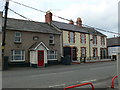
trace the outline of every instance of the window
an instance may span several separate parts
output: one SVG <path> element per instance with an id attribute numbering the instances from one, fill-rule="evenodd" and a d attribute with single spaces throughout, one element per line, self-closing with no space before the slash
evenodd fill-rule
<path id="1" fill-rule="evenodd" d="M 70 40 L 69 39 L 70 43 L 75 43 L 75 33 L 74 32 L 70 32 L 69 38 Z"/>
<path id="2" fill-rule="evenodd" d="M 86 43 L 86 38 L 85 34 L 81 34 L 81 43 L 84 44 Z"/>
<path id="3" fill-rule="evenodd" d="M 49 44 L 54 44 L 54 35 L 52 34 L 50 34 L 49 39 Z"/>
<path id="4" fill-rule="evenodd" d="M 38 36 L 34 36 L 33 39 L 34 41 L 38 41 L 39 39 L 39 37 Z"/>
<path id="5" fill-rule="evenodd" d="M 105 45 L 105 37 L 101 37 L 101 45 Z"/>
<path id="6" fill-rule="evenodd" d="M 51 50 L 49 51 L 48 52 L 48 58 L 47 56 L 48 60 L 57 60 L 57 51 Z"/>
<path id="7" fill-rule="evenodd" d="M 93 48 L 93 57 L 97 57 L 97 48 Z"/>
<path id="8" fill-rule="evenodd" d="M 97 36 L 95 34 L 93 37 L 93 44 L 95 44 L 96 46 L 97 42 Z"/>
<path id="9" fill-rule="evenodd" d="M 12 50 L 11 52 L 12 56 L 11 61 L 25 61 L 25 57 L 24 50 Z"/>
<path id="10" fill-rule="evenodd" d="M 86 48 L 85 47 L 81 47 L 81 57 L 86 57 Z"/>
<path id="11" fill-rule="evenodd" d="M 13 42 L 20 43 L 21 41 L 21 33 L 19 32 L 15 32 L 15 41 Z"/>

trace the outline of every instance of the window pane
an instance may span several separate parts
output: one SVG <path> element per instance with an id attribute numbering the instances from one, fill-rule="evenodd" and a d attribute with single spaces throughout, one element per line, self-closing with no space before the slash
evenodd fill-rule
<path id="1" fill-rule="evenodd" d="M 49 40 L 49 43 L 53 43 L 53 40 Z"/>
<path id="2" fill-rule="evenodd" d="M 15 32 L 15 42 L 20 42 L 21 40 L 21 33 L 19 32 Z"/>
<path id="3" fill-rule="evenodd" d="M 22 60 L 21 56 L 14 56 L 14 59 L 17 60 Z"/>
<path id="4" fill-rule="evenodd" d="M 15 41 L 19 41 L 20 43 L 20 37 L 15 37 Z"/>
<path id="5" fill-rule="evenodd" d="M 21 51 L 17 50 L 13 51 L 16 53 L 13 54 L 21 54 Z"/>
<path id="6" fill-rule="evenodd" d="M 49 42 L 50 44 L 54 44 L 54 35 L 51 34 L 49 37 Z"/>
<path id="7" fill-rule="evenodd" d="M 74 42 L 74 33 L 72 32 L 70 32 L 70 42 Z"/>
<path id="8" fill-rule="evenodd" d="M 20 32 L 16 32 L 15 35 L 15 36 L 19 36 L 20 38 L 21 34 Z"/>
<path id="9" fill-rule="evenodd" d="M 54 51 L 50 51 L 50 54 L 54 54 Z"/>
<path id="10" fill-rule="evenodd" d="M 12 50 L 11 53 L 12 51 L 11 55 L 12 53 L 11 58 L 13 60 L 24 60 L 24 51 L 22 50 Z"/>
<path id="11" fill-rule="evenodd" d="M 57 52 L 52 50 L 53 51 L 48 51 L 48 57 L 46 58 L 51 59 L 57 59 Z"/>

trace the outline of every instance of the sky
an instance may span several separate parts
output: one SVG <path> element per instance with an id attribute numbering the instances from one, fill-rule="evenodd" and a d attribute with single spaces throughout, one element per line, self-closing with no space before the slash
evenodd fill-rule
<path id="1" fill-rule="evenodd" d="M 63 17 L 67 19 L 71 19 L 76 22 L 76 20 L 79 16 L 82 19 L 83 23 L 83 24 L 102 29 L 109 31 L 118 32 L 118 4 L 119 0 L 13 0 L 24 4 L 41 10 L 47 12 L 49 10 L 55 15 Z M 14 3 L 10 1 L 9 6 L 9 8 L 19 13 L 24 16 L 29 18 L 35 21 L 44 22 L 45 20 L 45 13 L 39 12 L 35 10 L 30 9 Z M 23 19 L 23 18 L 17 15 L 10 11 L 8 13 L 8 17 L 14 18 Z M 3 9 L 5 5 L 5 0 L 0 0 L 0 11 L 3 11 Z M 58 17 L 53 17 L 53 20 L 62 22 L 69 23 L 68 21 L 63 20 L 56 18 Z M 103 33 L 109 37 L 113 37 L 114 35 L 115 34 L 109 33 L 101 32 Z"/>

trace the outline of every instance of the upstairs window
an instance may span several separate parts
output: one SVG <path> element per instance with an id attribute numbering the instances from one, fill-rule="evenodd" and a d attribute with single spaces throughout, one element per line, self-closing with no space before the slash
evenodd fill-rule
<path id="1" fill-rule="evenodd" d="M 17 43 L 21 43 L 21 32 L 15 32 L 15 38 L 14 42 Z"/>
<path id="2" fill-rule="evenodd" d="M 52 34 L 50 34 L 49 39 L 49 44 L 54 44 L 54 35 Z"/>
<path id="3" fill-rule="evenodd" d="M 93 44 L 96 45 L 97 43 L 97 36 L 95 34 L 93 37 Z"/>
<path id="4" fill-rule="evenodd" d="M 105 37 L 101 37 L 101 45 L 105 45 Z"/>
<path id="5" fill-rule="evenodd" d="M 81 34 L 81 43 L 84 44 L 86 43 L 86 35 L 85 34 Z"/>
<path id="6" fill-rule="evenodd" d="M 75 43 L 75 33 L 74 32 L 70 32 L 69 37 L 69 42 L 71 43 Z"/>

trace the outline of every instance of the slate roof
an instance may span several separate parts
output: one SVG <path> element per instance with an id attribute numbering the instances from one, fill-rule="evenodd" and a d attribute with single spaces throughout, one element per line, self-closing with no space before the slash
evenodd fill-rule
<path id="1" fill-rule="evenodd" d="M 62 30 L 71 31 L 84 33 L 88 33 L 101 36 L 107 36 L 99 32 L 93 28 L 83 27 L 79 27 L 76 25 L 74 25 L 66 23 L 56 21 L 52 21 L 51 23 L 56 26 L 58 26 L 56 27 Z"/>
<path id="2" fill-rule="evenodd" d="M 8 18 L 7 21 L 7 29 L 12 30 L 27 31 L 36 32 L 47 33 L 58 34 L 62 34 L 60 32 L 55 29 L 55 28 L 50 25 L 46 23 L 40 22 L 30 21 L 18 19 Z"/>
<path id="3" fill-rule="evenodd" d="M 116 37 L 112 38 L 108 38 L 107 41 L 107 45 L 108 47 L 113 46 L 120 46 L 120 37 Z"/>

